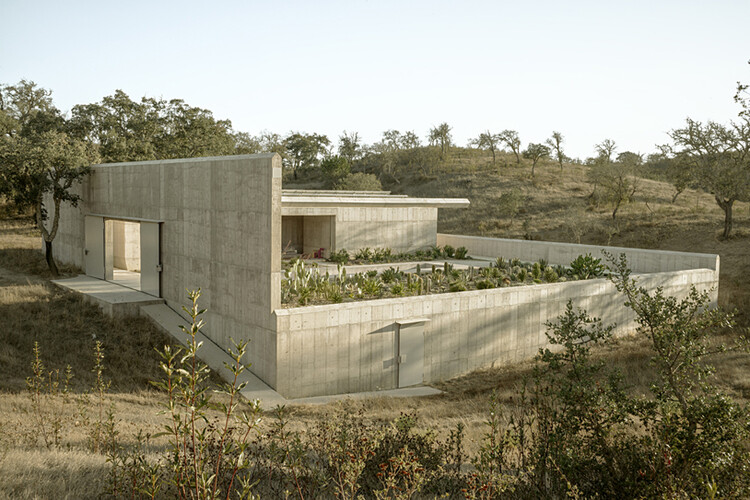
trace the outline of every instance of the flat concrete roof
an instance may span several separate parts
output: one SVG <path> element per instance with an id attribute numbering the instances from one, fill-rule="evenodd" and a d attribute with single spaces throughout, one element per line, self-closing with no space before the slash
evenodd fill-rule
<path id="1" fill-rule="evenodd" d="M 322 195 L 341 195 L 362 197 L 375 196 L 382 196 L 386 195 L 405 198 L 408 195 L 394 195 L 389 191 L 361 191 L 339 190 L 294 189 L 284 189 L 282 191 L 282 195 L 287 196 L 299 196 Z"/>
<path id="2" fill-rule="evenodd" d="M 412 198 L 405 195 L 393 195 L 388 192 L 366 191 L 361 192 L 351 191 L 298 190 L 282 190 L 282 208 L 306 208 L 329 207 L 423 207 L 450 208 L 467 208 L 470 204 L 469 200 L 464 198 Z"/>
<path id="3" fill-rule="evenodd" d="M 217 161 L 217 160 L 226 161 L 232 161 L 248 159 L 263 158 L 271 158 L 278 153 L 261 153 L 259 154 L 233 155 L 223 156 L 213 156 L 186 158 L 164 159 L 120 162 L 94 164 L 92 167 L 113 167 L 139 165 L 153 165 L 179 163 L 184 163 L 186 162 L 195 163 Z"/>

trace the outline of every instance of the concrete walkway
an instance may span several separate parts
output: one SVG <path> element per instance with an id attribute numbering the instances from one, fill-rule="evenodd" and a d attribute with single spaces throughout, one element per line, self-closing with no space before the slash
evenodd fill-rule
<path id="1" fill-rule="evenodd" d="M 149 317 L 155 324 L 182 344 L 187 345 L 188 336 L 181 330 L 180 325 L 188 326 L 189 322 L 165 304 L 164 300 L 117 284 L 82 275 L 72 278 L 52 281 L 57 286 L 81 294 L 85 300 L 97 304 L 108 314 L 113 316 L 132 315 L 143 315 Z M 286 399 L 249 371 L 245 370 L 237 382 L 247 384 L 240 395 L 249 400 L 259 399 L 264 410 L 270 410 L 279 405 L 324 404 L 334 401 L 349 399 L 363 399 L 381 397 L 416 397 L 440 394 L 442 392 L 429 386 L 419 386 L 379 391 L 292 399 Z M 224 364 L 232 364 L 231 357 L 203 333 L 199 333 L 197 340 L 203 343 L 198 357 L 225 380 L 232 381 L 233 375 Z"/>
<path id="2" fill-rule="evenodd" d="M 134 315 L 139 315 L 140 305 L 164 304 L 164 300 L 118 284 L 83 275 L 76 277 L 51 281 L 56 285 L 64 289 L 81 294 L 85 301 L 98 305 L 107 314 L 114 317 Z"/>

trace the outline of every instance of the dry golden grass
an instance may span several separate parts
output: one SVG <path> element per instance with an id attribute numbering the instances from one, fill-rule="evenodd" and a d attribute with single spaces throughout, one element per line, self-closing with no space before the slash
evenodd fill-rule
<path id="1" fill-rule="evenodd" d="M 4 461 L 0 465 L 0 471 L 3 475 L 3 481 L 0 487 L 0 495 L 4 498 L 29 499 L 64 499 L 69 500 L 101 498 L 105 485 L 108 467 L 104 456 L 76 450 L 13 449 L 5 457 Z"/>
<path id="2" fill-rule="evenodd" d="M 0 220 L 0 315 L 5 321 L 0 336 L 0 428 L 0 497 L 29 498 L 97 498 L 106 484 L 107 467 L 102 456 L 85 450 L 86 429 L 76 425 L 78 407 L 72 403 L 58 412 L 66 423 L 63 450 L 32 446 L 26 437 L 35 428 L 29 417 L 30 403 L 24 388 L 30 369 L 34 339 L 40 343 L 45 364 L 54 369 L 73 366 L 76 397 L 93 385 L 93 336 L 105 343 L 107 376 L 114 382 L 106 403 L 114 405 L 121 438 L 130 443 L 137 431 L 156 433 L 165 419 L 157 414 L 164 396 L 152 390 L 147 382 L 161 377 L 155 348 L 170 340 L 143 319 L 113 321 L 77 298 L 50 285 L 38 238 L 28 218 Z M 533 184 L 526 167 L 506 166 L 502 155 L 496 165 L 466 153 L 451 164 L 435 169 L 426 176 L 418 171 L 400 174 L 400 183 L 385 186 L 395 192 L 419 196 L 468 197 L 473 203 L 468 210 L 442 210 L 439 231 L 565 241 L 718 253 L 722 256 L 720 304 L 739 308 L 741 324 L 749 324 L 750 298 L 750 216 L 747 203 L 736 203 L 735 237 L 727 241 L 720 241 L 722 214 L 710 195 L 693 191 L 683 193 L 673 205 L 669 185 L 645 179 L 634 201 L 621 209 L 617 228 L 612 224 L 609 206 L 589 207 L 587 200 L 590 189 L 585 180 L 585 167 L 571 164 L 561 173 L 555 165 L 542 165 Z M 420 428 L 445 436 L 460 423 L 466 425 L 466 450 L 473 453 L 483 432 L 490 393 L 495 391 L 505 406 L 513 408 L 518 389 L 532 373 L 533 361 L 487 369 L 437 384 L 445 393 L 434 397 L 405 399 L 379 398 L 363 401 L 347 400 L 320 406 L 302 405 L 290 408 L 290 429 L 306 430 L 322 419 L 361 412 L 368 420 L 389 423 L 403 412 L 416 411 Z M 646 341 L 627 337 L 596 354 L 621 369 L 633 393 L 646 394 L 654 374 Z M 715 356 L 718 386 L 740 400 L 750 401 L 750 365 L 747 353 L 730 353 Z M 528 199 L 511 225 L 497 206 L 500 194 L 515 187 Z M 158 451 L 165 443 L 157 441 L 152 451 Z"/>
<path id="3" fill-rule="evenodd" d="M 0 390 L 19 391 L 25 387 L 25 380 L 31 363 L 34 343 L 39 343 L 45 365 L 49 368 L 64 370 L 67 364 L 75 368 L 74 388 L 90 387 L 93 381 L 93 344 L 99 339 L 103 344 L 106 355 L 106 365 L 113 379 L 113 390 L 128 391 L 148 388 L 150 380 L 160 376 L 156 349 L 171 341 L 145 318 L 132 318 L 116 320 L 103 316 L 97 307 L 84 302 L 78 297 L 63 291 L 48 283 L 12 276 L 0 269 L 0 317 L 4 318 L 0 347 Z"/>

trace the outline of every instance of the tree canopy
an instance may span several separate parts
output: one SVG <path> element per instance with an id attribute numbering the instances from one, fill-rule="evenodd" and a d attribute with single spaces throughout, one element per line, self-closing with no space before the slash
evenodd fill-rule
<path id="1" fill-rule="evenodd" d="M 714 195 L 715 201 L 725 213 L 723 237 L 730 237 L 733 221 L 733 206 L 735 201 L 750 201 L 750 118 L 742 116 L 740 122 L 732 122 L 727 126 L 711 121 L 704 124 L 688 118 L 685 127 L 672 130 L 670 136 L 674 143 L 674 153 L 678 159 L 688 165 L 697 184 Z"/>
<path id="2" fill-rule="evenodd" d="M 603 197 L 613 205 L 612 217 L 613 223 L 617 223 L 617 214 L 622 203 L 631 201 L 639 187 L 639 180 L 640 168 L 643 162 L 642 155 L 627 151 L 619 154 L 613 162 L 611 156 L 617 148 L 614 141 L 606 140 L 607 147 L 605 152 L 601 153 L 587 173 L 588 180 L 594 185 L 594 192 L 599 186 L 603 192 Z"/>
<path id="3" fill-rule="evenodd" d="M 134 161 L 221 155 L 226 155 L 254 150 L 254 146 L 247 136 L 234 134 L 230 120 L 216 120 L 209 110 L 191 106 L 180 99 L 167 100 L 143 97 L 140 102 L 134 101 L 120 89 L 112 95 L 105 97 L 98 103 L 73 106 L 68 132 L 78 139 L 89 141 L 97 146 L 104 162 Z"/>
<path id="4" fill-rule="evenodd" d="M 24 79 L 15 85 L 0 85 L 0 136 L 8 138 L 16 135 L 39 113 L 54 114 L 58 113 L 52 102 L 50 90 L 39 87 L 33 82 Z"/>
<path id="5" fill-rule="evenodd" d="M 537 164 L 541 159 L 549 157 L 550 153 L 550 148 L 544 144 L 538 143 L 529 143 L 527 147 L 523 152 L 523 157 L 532 161 L 531 177 L 533 178 L 535 174 L 535 168 Z"/>
<path id="6" fill-rule="evenodd" d="M 440 155 L 441 159 L 444 159 L 452 143 L 451 128 L 448 124 L 444 122 L 430 130 L 429 136 L 430 144 L 440 146 Z"/>
<path id="7" fill-rule="evenodd" d="M 513 130 L 505 129 L 500 135 L 501 139 L 507 147 L 509 147 L 514 154 L 516 158 L 517 164 L 520 165 L 520 155 L 521 141 L 519 135 L 517 131 Z"/>
<path id="8" fill-rule="evenodd" d="M 321 159 L 327 155 L 331 143 L 327 136 L 318 134 L 307 134 L 295 132 L 290 134 L 283 143 L 288 155 L 283 159 L 287 167 L 292 169 L 293 174 L 295 181 L 298 177 L 298 173 L 303 170 L 319 166 Z"/>
<path id="9" fill-rule="evenodd" d="M 338 151 L 340 156 L 346 159 L 350 166 L 358 159 L 362 156 L 363 149 L 359 135 L 357 132 L 350 132 L 344 131 L 339 138 L 339 142 Z"/>
<path id="10" fill-rule="evenodd" d="M 348 161 L 345 157 L 338 155 L 331 155 L 323 159 L 321 163 L 321 170 L 329 187 L 332 187 L 349 175 L 351 171 L 351 167 Z"/>
<path id="11" fill-rule="evenodd" d="M 493 164 L 496 163 L 496 153 L 499 145 L 502 141 L 502 137 L 501 134 L 493 134 L 488 130 L 479 135 L 477 138 L 470 141 L 470 145 L 474 145 L 481 149 L 491 150 L 492 156 L 492 160 Z"/>
<path id="12" fill-rule="evenodd" d="M 66 131 L 69 125 L 52 105 L 51 92 L 38 88 L 34 82 L 22 81 L 18 86 L 3 87 L 3 123 L 9 125 L 0 141 L 0 190 L 19 207 L 31 207 L 34 212 L 36 225 L 45 243 L 47 264 L 55 277 L 58 273 L 52 250 L 52 244 L 58 229 L 61 203 L 69 203 L 75 206 L 81 197 L 72 187 L 89 173 L 91 164 L 99 160 L 96 150 L 91 143 L 71 137 Z M 52 200 L 52 207 L 45 204 L 45 194 Z"/>
<path id="13" fill-rule="evenodd" d="M 558 163 L 561 171 L 563 168 L 563 163 L 567 158 L 563 150 L 562 145 L 564 141 L 563 135 L 559 132 L 553 131 L 551 138 L 546 140 L 545 144 L 549 146 L 554 153 L 555 159 Z"/>

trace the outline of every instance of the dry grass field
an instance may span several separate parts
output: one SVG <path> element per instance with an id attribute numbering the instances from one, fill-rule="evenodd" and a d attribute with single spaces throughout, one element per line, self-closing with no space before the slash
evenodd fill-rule
<path id="1" fill-rule="evenodd" d="M 158 413 L 165 397 L 152 388 L 148 381 L 161 378 L 156 349 L 170 341 L 143 318 L 116 321 L 103 316 L 96 308 L 50 284 L 38 239 L 28 218 L 11 218 L 0 221 L 0 316 L 4 321 L 0 334 L 0 476 L 0 497 L 25 498 L 97 498 L 105 488 L 108 466 L 103 455 L 86 451 L 87 432 L 81 413 L 81 401 L 95 384 L 93 345 L 97 339 L 104 343 L 106 376 L 112 383 L 104 402 L 116 415 L 116 427 L 123 442 L 132 441 L 137 431 L 156 433 L 166 421 Z M 672 187 L 664 183 L 643 179 L 634 200 L 622 208 L 614 225 L 607 205 L 590 206 L 586 199 L 590 192 L 583 166 L 568 165 L 563 172 L 553 165 L 538 167 L 535 182 L 530 181 L 528 168 L 497 166 L 471 158 L 462 163 L 460 158 L 451 165 L 428 173 L 416 172 L 401 174 L 398 182 L 385 186 L 394 192 L 420 196 L 468 197 L 472 204 L 468 210 L 444 210 L 439 223 L 439 231 L 505 237 L 515 237 L 715 253 L 722 255 L 720 305 L 739 309 L 739 327 L 722 340 L 731 340 L 750 320 L 750 203 L 736 203 L 734 236 L 729 241 L 720 241 L 722 214 L 710 195 L 689 190 L 671 204 Z M 438 384 L 443 395 L 416 399 L 375 399 L 290 408 L 292 429 L 306 429 L 322 419 L 361 412 L 371 421 L 390 422 L 403 412 L 416 411 L 420 428 L 445 436 L 460 423 L 466 426 L 467 450 L 472 451 L 483 432 L 490 394 L 495 390 L 504 404 L 511 405 L 517 389 L 531 372 L 533 361 L 488 369 Z M 46 448 L 24 382 L 31 375 L 34 341 L 39 343 L 42 360 L 48 369 L 64 371 L 69 364 L 73 372 L 70 397 L 50 398 L 46 410 L 60 421 L 61 445 Z M 632 392 L 645 393 L 652 377 L 647 347 L 641 339 L 625 338 L 596 354 L 622 369 Z M 741 353 L 718 354 L 714 361 L 718 369 L 718 385 L 739 400 L 750 401 L 750 357 Z M 516 188 L 524 200 L 512 220 L 500 199 L 501 194 Z M 151 451 L 157 452 L 164 443 L 156 440 Z M 266 408 L 267 418 L 272 418 L 273 409 Z"/>

